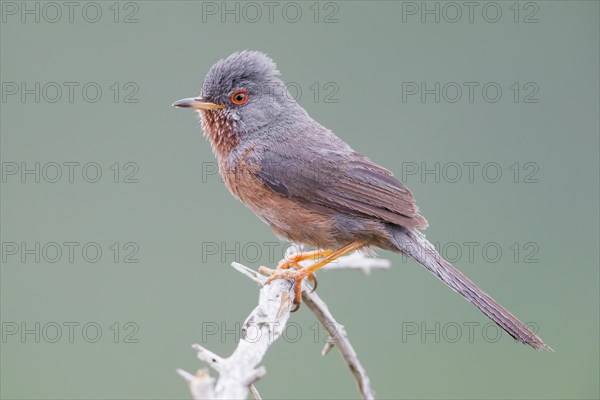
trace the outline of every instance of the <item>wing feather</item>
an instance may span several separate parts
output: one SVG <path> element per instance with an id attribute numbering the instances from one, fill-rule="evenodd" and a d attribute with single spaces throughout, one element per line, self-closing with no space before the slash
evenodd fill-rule
<path id="1" fill-rule="evenodd" d="M 385 222 L 389 222 L 410 228 L 427 228 L 427 220 L 420 215 L 411 191 L 393 176 L 390 171 L 374 163 L 360 154 L 352 151 L 323 150 L 319 152 L 303 156 L 304 152 L 291 152 L 281 151 L 271 152 L 261 160 L 261 168 L 256 175 L 272 190 L 284 196 L 297 199 L 309 205 L 329 208 L 344 213 L 375 218 Z"/>

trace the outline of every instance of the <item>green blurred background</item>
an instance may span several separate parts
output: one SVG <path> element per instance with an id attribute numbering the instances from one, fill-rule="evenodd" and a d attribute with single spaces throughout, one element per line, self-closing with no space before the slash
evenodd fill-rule
<path id="1" fill-rule="evenodd" d="M 379 252 L 392 261 L 392 268 L 366 277 L 356 271 L 319 273 L 319 293 L 346 328 L 380 398 L 599 398 L 599 2 L 591 1 L 484 2 L 475 8 L 470 22 L 467 7 L 433 2 L 275 2 L 271 21 L 265 3 L 158 1 L 76 3 L 71 22 L 68 8 L 60 3 L 61 17 L 48 2 L 2 2 L 1 36 L 1 150 L 2 163 L 1 368 L 1 398 L 154 399 L 190 398 L 186 385 L 174 372 L 179 367 L 192 372 L 202 367 L 189 344 L 201 343 L 222 356 L 230 355 L 240 335 L 236 329 L 257 302 L 257 286 L 228 266 L 235 259 L 251 267 L 274 264 L 285 248 L 260 221 L 230 195 L 214 171 L 214 158 L 193 112 L 171 108 L 173 100 L 198 94 L 205 73 L 215 61 L 241 49 L 258 49 L 272 56 L 307 112 L 361 152 L 395 172 L 412 189 L 430 225 L 427 238 L 445 248 L 458 267 L 522 319 L 533 324 L 556 352 L 536 352 L 501 336 L 478 311 L 415 264 L 395 254 Z M 269 374 L 256 385 L 264 398 L 355 398 L 358 391 L 338 354 L 319 356 L 325 336 L 306 306 L 289 320 L 293 325 L 263 360 Z M 430 89 L 440 82 L 440 99 L 406 92 L 424 83 Z M 39 162 L 40 182 L 32 174 L 21 176 L 23 168 L 33 168 Z M 464 82 L 477 82 L 471 103 Z M 65 163 L 76 162 L 72 184 Z M 65 242 L 76 242 L 72 263 Z M 75 82 L 72 103 L 65 82 Z M 462 97 L 454 103 L 456 85 L 463 87 Z M 100 260 L 92 263 L 97 246 L 103 251 Z M 61 165 L 62 176 L 55 184 L 56 164 Z M 97 166 L 103 174 L 98 183 L 93 181 Z M 422 172 L 440 166 L 439 176 Z M 503 97 L 493 103 L 497 86 Z M 94 103 L 96 86 L 103 95 Z M 439 18 L 424 11 L 439 9 Z M 466 176 L 473 161 L 473 180 Z M 56 257 L 56 242 L 64 254 Z M 484 98 L 482 86 L 491 86 Z M 456 180 L 456 165 L 463 175 Z"/>

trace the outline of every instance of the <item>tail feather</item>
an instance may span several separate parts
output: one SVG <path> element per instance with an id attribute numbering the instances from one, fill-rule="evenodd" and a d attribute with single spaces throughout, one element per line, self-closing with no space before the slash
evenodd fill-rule
<path id="1" fill-rule="evenodd" d="M 394 226 L 392 230 L 393 242 L 401 252 L 412 258 L 423 266 L 451 288 L 473 304 L 516 340 L 539 350 L 542 349 L 553 350 L 525 325 L 452 265 L 441 257 L 430 242 L 425 239 L 424 235 L 415 230 Z"/>

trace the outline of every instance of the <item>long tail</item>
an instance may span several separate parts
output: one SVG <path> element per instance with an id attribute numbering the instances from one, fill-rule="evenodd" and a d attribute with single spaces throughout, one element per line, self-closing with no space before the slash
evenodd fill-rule
<path id="1" fill-rule="evenodd" d="M 397 226 L 393 226 L 392 231 L 392 241 L 401 252 L 412 258 L 423 266 L 451 288 L 473 304 L 515 339 L 536 349 L 553 350 L 525 325 L 452 265 L 441 257 L 430 242 L 425 239 L 424 235 L 417 231 Z"/>

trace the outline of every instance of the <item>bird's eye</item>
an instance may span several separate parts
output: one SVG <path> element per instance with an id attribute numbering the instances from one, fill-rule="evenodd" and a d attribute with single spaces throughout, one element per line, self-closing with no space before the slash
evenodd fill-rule
<path id="1" fill-rule="evenodd" d="M 247 102 L 249 98 L 248 93 L 246 90 L 240 89 L 242 90 L 238 90 L 233 93 L 232 94 L 230 98 L 232 103 L 239 106 L 243 105 Z"/>

